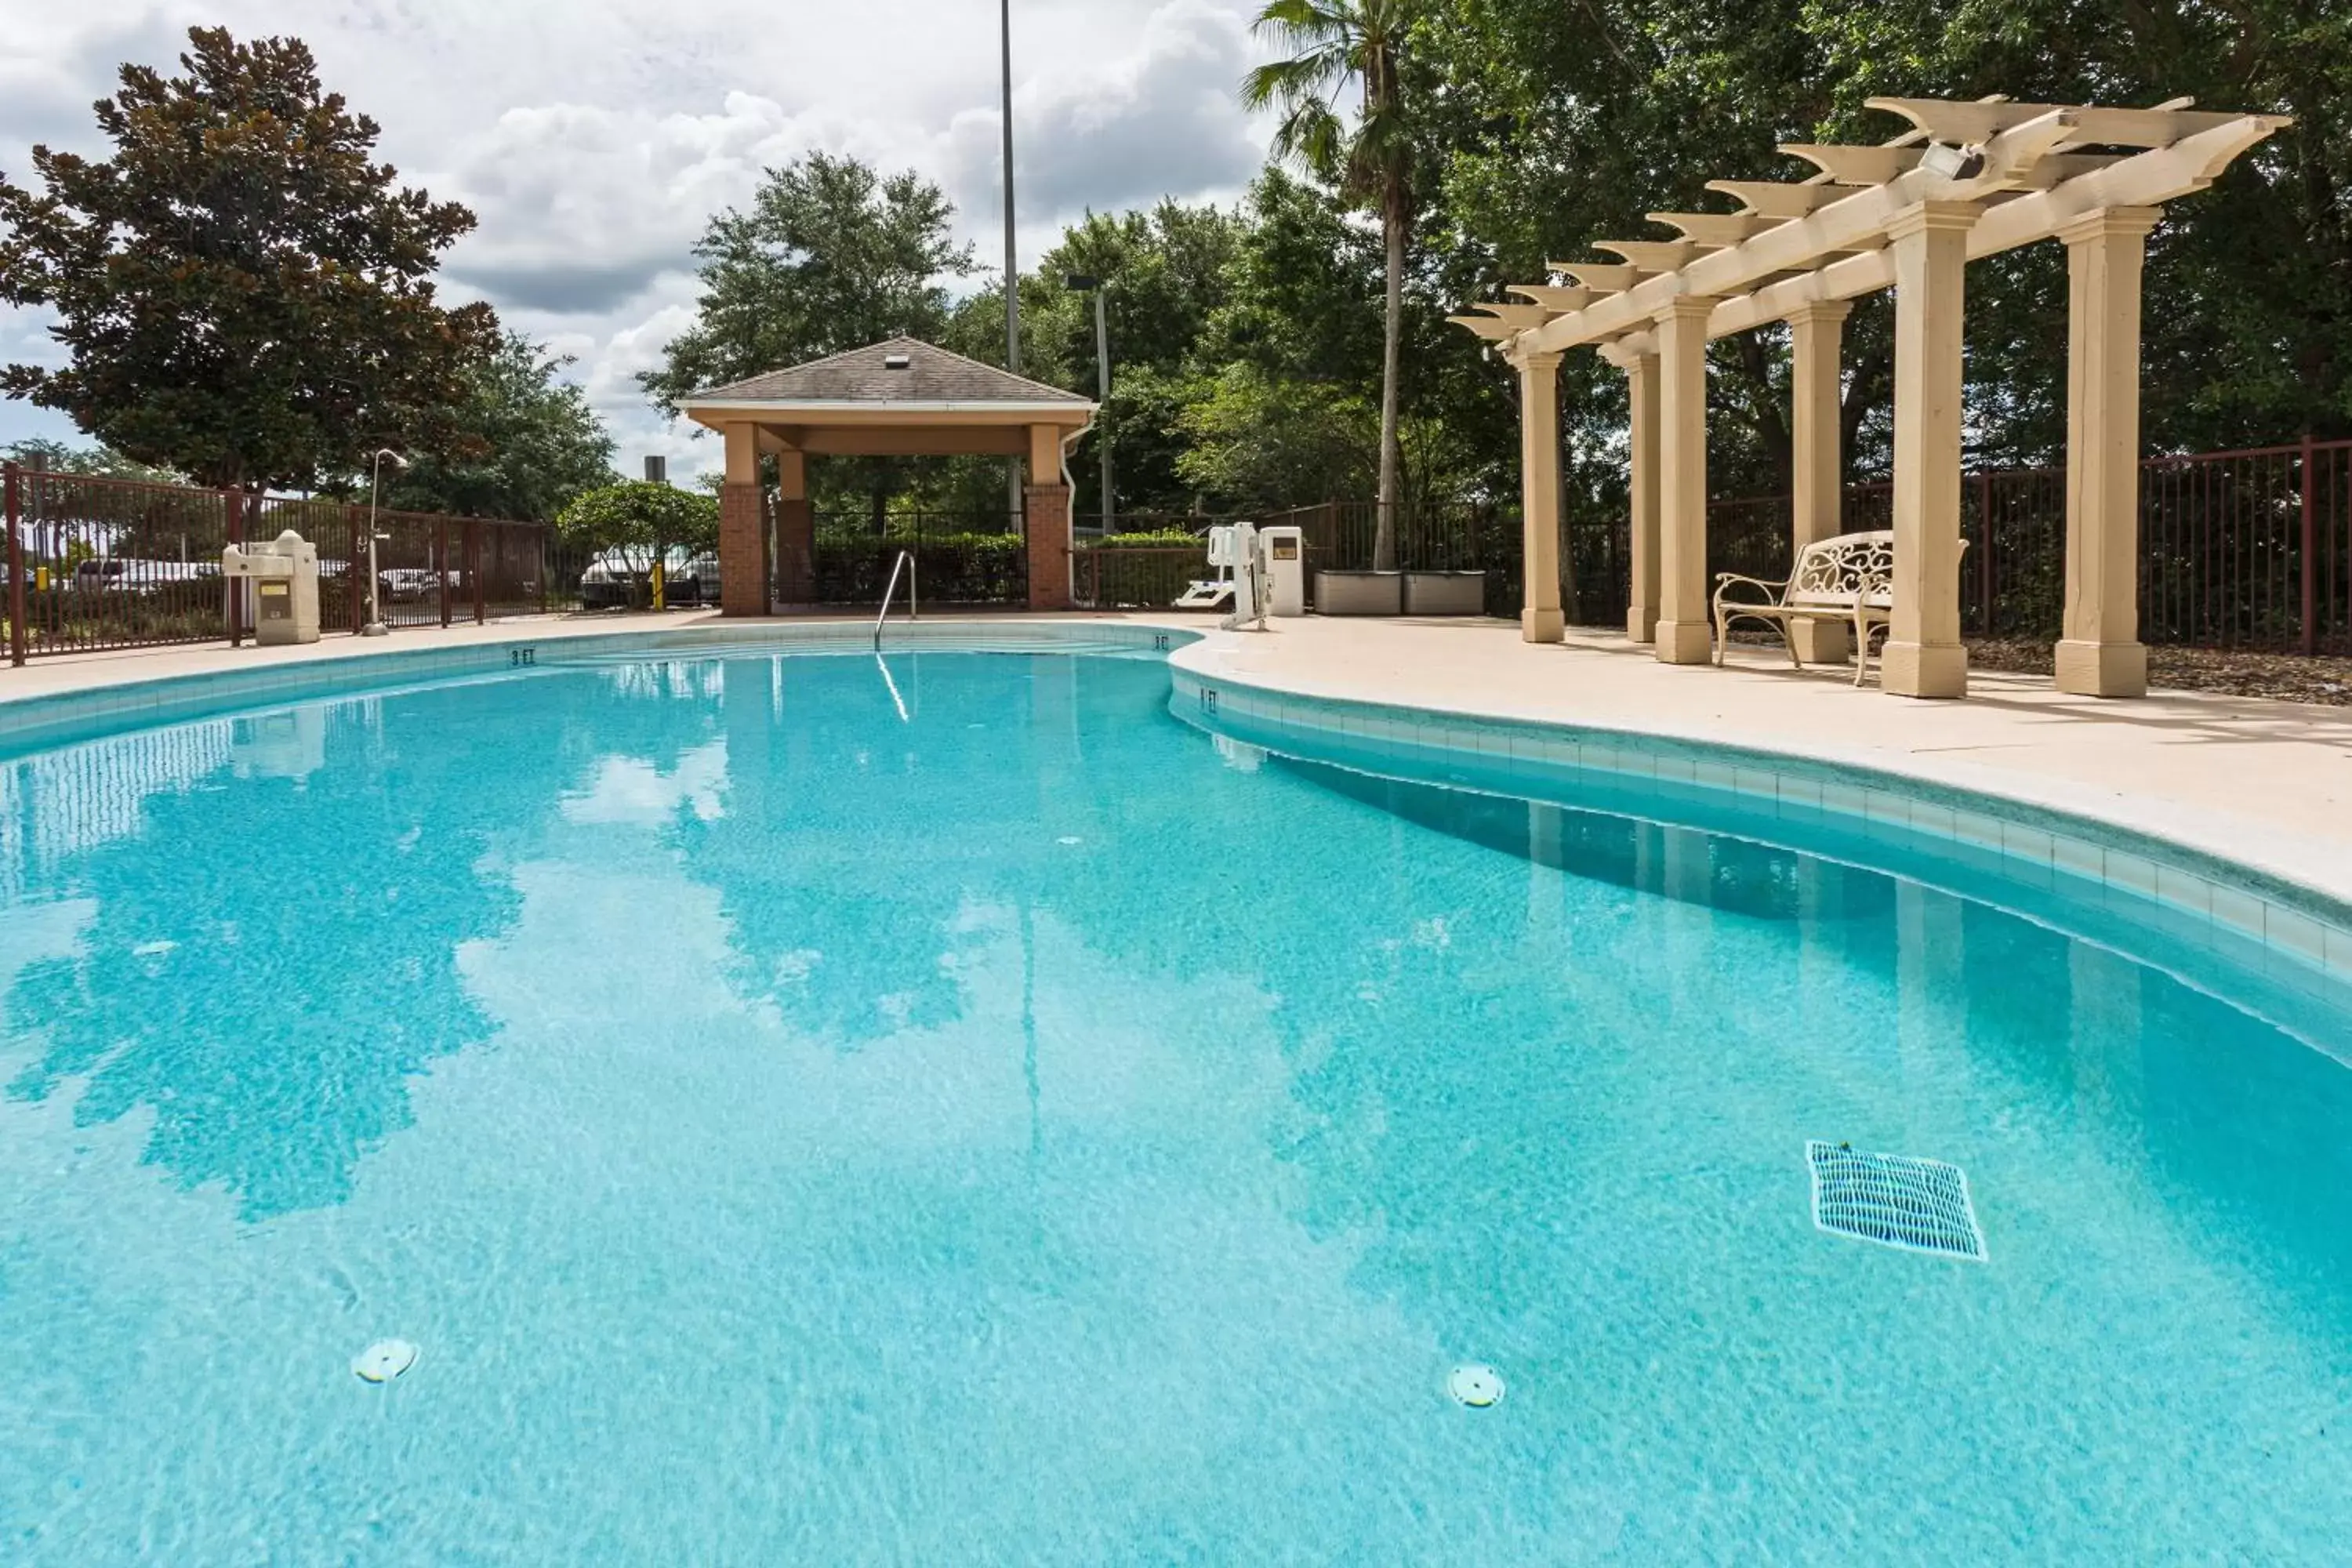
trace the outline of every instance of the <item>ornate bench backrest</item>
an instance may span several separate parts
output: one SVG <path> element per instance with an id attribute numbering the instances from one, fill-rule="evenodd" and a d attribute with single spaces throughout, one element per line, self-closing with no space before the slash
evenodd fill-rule
<path id="1" fill-rule="evenodd" d="M 1891 608 L 1895 536 L 1890 530 L 1843 534 L 1808 544 L 1800 553 L 1784 600 L 1786 604 L 1849 608 L 1859 603 L 1874 608 Z"/>

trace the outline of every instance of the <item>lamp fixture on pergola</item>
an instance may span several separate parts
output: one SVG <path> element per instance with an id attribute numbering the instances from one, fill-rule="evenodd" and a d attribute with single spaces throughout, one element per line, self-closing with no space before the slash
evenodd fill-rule
<path id="1" fill-rule="evenodd" d="M 1701 663 L 1710 658 L 1706 556 L 1706 346 L 1709 340 L 1786 321 L 1792 331 L 1793 539 L 1798 548 L 1840 531 L 1839 351 L 1850 300 L 1892 287 L 1895 297 L 1893 612 L 1882 689 L 1919 698 L 1964 695 L 1968 665 L 1959 637 L 1963 284 L 1966 262 L 2052 237 L 2068 247 L 2071 276 L 2065 624 L 2055 663 L 2061 689 L 2104 696 L 2143 695 L 2147 678 L 2137 607 L 2140 306 L 2145 242 L 2165 203 L 2204 189 L 2244 153 L 2291 122 L 2282 116 L 2196 111 L 2186 99 L 2148 109 L 1878 97 L 1868 106 L 1908 119 L 1913 130 L 1883 146 L 1783 145 L 1818 171 L 1803 182 L 1712 181 L 1739 211 L 1649 214 L 1679 238 L 1598 242 L 1612 261 L 1549 263 L 1558 281 L 1512 288 L 1519 302 L 1486 304 L 1451 320 L 1496 344 L 1521 375 L 1527 584 L 1522 634 L 1530 641 L 1559 641 L 1558 367 L 1566 350 L 1590 344 L 1629 374 L 1633 419 L 1633 574 L 1627 631 L 1668 663 Z M 1814 658 L 1838 658 L 1843 627 L 1801 628 Z"/>

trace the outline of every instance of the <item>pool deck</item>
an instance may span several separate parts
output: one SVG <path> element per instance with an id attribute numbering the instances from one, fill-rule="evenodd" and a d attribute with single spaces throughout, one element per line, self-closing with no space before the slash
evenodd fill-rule
<path id="1" fill-rule="evenodd" d="M 1792 670 L 1774 650 L 1737 648 L 1728 668 L 1664 666 L 1620 635 L 1575 628 L 1563 645 L 1526 645 L 1511 625 L 1488 621 L 1309 619 L 1275 622 L 1265 634 L 1220 633 L 1208 616 L 1045 617 L 1067 622 L 1101 619 L 1184 627 L 1209 635 L 1172 657 L 1194 672 L 1286 694 L 1375 701 L 1472 716 L 1547 721 L 1731 744 L 1867 767 L 2118 824 L 2244 864 L 2352 903 L 2352 710 L 2201 693 L 2162 692 L 2139 700 L 2106 701 L 2058 694 L 2045 677 L 1977 673 L 1966 700 L 1927 703 L 1853 689 L 1848 668 Z M 529 638 L 535 642 L 667 629 L 744 630 L 698 610 L 661 616 L 530 617 L 488 625 L 403 631 L 379 640 L 338 637 L 296 649 L 205 647 L 62 657 L 0 671 L 0 702 L 177 676 Z M 1032 617 L 986 616 L 996 626 Z"/>
<path id="2" fill-rule="evenodd" d="M 1527 645 L 1511 626 L 1488 621 L 1278 621 L 1268 634 L 1219 634 L 1177 653 L 1176 661 L 1202 674 L 1311 697 L 1368 700 L 1468 715 L 1540 721 L 1728 744 L 1866 767 L 2121 825 L 2258 868 L 2341 900 L 2352 901 L 2352 710 L 2203 693 L 2161 692 L 2136 700 L 2105 700 L 2060 694 L 2047 677 L 1977 672 L 1965 700 L 1925 702 L 1853 688 L 1851 666 L 1793 670 L 1776 649 L 1736 647 L 1726 668 L 1666 666 L 1621 635 L 1573 627 L 1563 645 Z"/>

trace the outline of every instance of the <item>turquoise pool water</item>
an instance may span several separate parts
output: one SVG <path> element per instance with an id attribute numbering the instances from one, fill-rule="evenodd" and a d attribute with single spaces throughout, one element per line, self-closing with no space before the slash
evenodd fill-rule
<path id="1" fill-rule="evenodd" d="M 761 657 L 588 664 L 131 733 L 0 766 L 0 1560 L 14 1563 L 1267 1563 L 2342 1562 L 2352 1530 L 2352 1068 L 2168 970 L 1910 879 L 1615 814 L 1409 785 L 1214 743 L 1168 716 L 1168 672 L 1149 659 L 925 654 L 872 658 Z M 1822 1233 L 1810 1208 L 1809 1139 L 1947 1162 L 1966 1171 L 1988 1258 L 1952 1262 Z M 420 1347 L 415 1369 L 381 1388 L 352 1376 L 352 1357 L 387 1337 Z M 1469 1410 L 1445 1386 L 1465 1362 L 1501 1373 L 1503 1402 Z"/>

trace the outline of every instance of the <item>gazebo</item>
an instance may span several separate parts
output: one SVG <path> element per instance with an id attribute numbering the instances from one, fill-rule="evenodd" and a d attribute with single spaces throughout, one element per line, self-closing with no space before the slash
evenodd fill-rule
<path id="1" fill-rule="evenodd" d="M 2071 277 L 2065 625 L 2055 659 L 2060 689 L 2115 698 L 2146 693 L 2146 655 L 2137 626 L 2140 319 L 2145 241 L 2167 202 L 2204 189 L 2238 157 L 2290 122 L 2280 116 L 2193 111 L 2185 99 L 2149 109 L 1882 98 L 1868 106 L 1908 119 L 1913 130 L 1884 145 L 1783 145 L 1818 171 L 1800 184 L 1723 179 L 1708 185 L 1740 204 L 1737 213 L 1651 213 L 1679 238 L 1598 242 L 1612 262 L 1549 264 L 1570 281 L 1513 288 L 1525 303 L 1486 305 L 1452 320 L 1497 344 L 1521 377 L 1526 584 L 1523 637 L 1537 643 L 1564 637 L 1558 555 L 1561 509 L 1557 373 L 1565 350 L 1592 345 L 1630 377 L 1633 520 L 1628 635 L 1672 664 L 1707 661 L 1706 358 L 1709 340 L 1786 321 L 1792 339 L 1793 534 L 1798 548 L 1840 531 L 1839 340 L 1851 299 L 1892 287 L 1895 303 L 1892 620 L 1881 689 L 1910 697 L 1959 697 L 1968 688 L 1959 610 L 1963 279 L 1967 262 L 2052 237 L 2067 246 Z"/>
<path id="2" fill-rule="evenodd" d="M 680 403 L 682 412 L 726 441 L 719 546 L 724 615 L 763 616 L 814 597 L 814 518 L 807 488 L 807 460 L 830 456 L 1002 456 L 1027 460 L 1024 513 L 1029 608 L 1052 611 L 1070 607 L 1071 495 L 1064 463 L 1068 449 L 1091 424 L 1097 405 L 1082 396 L 1025 379 L 910 338 L 900 337 L 790 369 L 771 372 L 692 395 Z M 761 458 L 776 458 L 778 483 L 772 542 L 761 480 Z"/>

